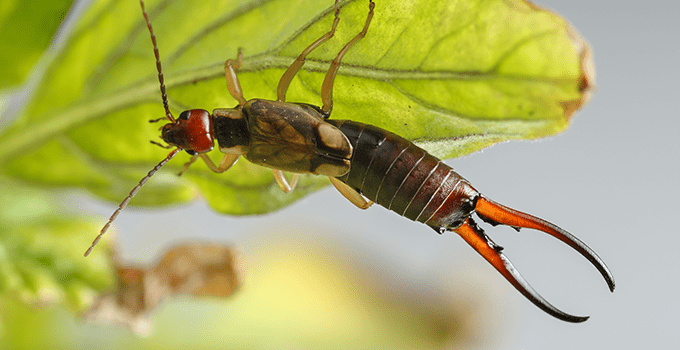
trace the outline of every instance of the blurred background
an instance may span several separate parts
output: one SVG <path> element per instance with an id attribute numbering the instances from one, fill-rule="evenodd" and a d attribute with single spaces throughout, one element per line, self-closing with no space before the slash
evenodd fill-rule
<path id="1" fill-rule="evenodd" d="M 593 48 L 598 88 L 593 99 L 576 116 L 570 129 L 558 136 L 537 141 L 503 143 L 472 155 L 447 162 L 491 199 L 551 221 L 572 232 L 600 254 L 614 273 L 618 289 L 611 295 L 597 272 L 587 261 L 556 240 L 533 231 L 516 232 L 506 228 L 486 229 L 537 291 L 563 311 L 592 317 L 584 324 L 568 324 L 548 316 L 525 299 L 454 233 L 440 235 L 376 206 L 361 212 L 330 187 L 285 209 L 262 216 L 239 218 L 216 215 L 202 202 L 167 210 L 128 210 L 116 220 L 116 239 L 122 260 L 130 264 L 149 265 L 173 245 L 189 241 L 223 242 L 237 249 L 244 278 L 240 290 L 228 299 L 170 298 L 149 316 L 154 328 L 142 338 L 121 326 L 83 324 L 62 308 L 34 309 L 9 301 L 1 302 L 0 348 L 16 348 L 223 348 L 536 349 L 606 349 L 677 348 L 680 344 L 676 335 L 680 278 L 675 249 L 680 243 L 675 216 L 680 208 L 674 197 L 680 194 L 680 111 L 677 100 L 680 96 L 680 4 L 673 1 L 540 0 L 535 4 L 554 10 L 569 20 Z M 116 207 L 112 204 L 102 203 L 81 195 L 73 195 L 67 206 L 91 213 L 103 222 Z"/>

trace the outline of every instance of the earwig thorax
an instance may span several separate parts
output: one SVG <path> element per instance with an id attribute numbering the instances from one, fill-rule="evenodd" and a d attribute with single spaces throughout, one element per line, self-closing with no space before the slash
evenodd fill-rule
<path id="1" fill-rule="evenodd" d="M 213 121 L 214 137 L 218 142 L 220 151 L 226 154 L 235 154 L 240 155 L 245 154 L 250 150 L 251 140 L 251 136 L 248 118 L 240 108 L 217 108 L 213 110 Z"/>

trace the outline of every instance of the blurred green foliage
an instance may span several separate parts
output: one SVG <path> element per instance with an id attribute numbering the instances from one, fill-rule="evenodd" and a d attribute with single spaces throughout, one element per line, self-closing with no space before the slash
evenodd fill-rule
<path id="1" fill-rule="evenodd" d="M 107 241 L 103 242 L 100 252 L 88 260 L 82 259 L 82 248 L 88 244 L 88 236 L 97 231 L 99 223 L 76 215 L 63 212 L 55 201 L 60 195 L 24 186 L 17 183 L 3 180 L 0 184 L 2 192 L 0 199 L 0 294 L 5 298 L 16 299 L 33 306 L 46 306 L 58 303 L 65 303 L 74 311 L 80 312 L 87 308 L 96 294 L 111 287 L 113 280 L 111 263 L 105 252 L 109 250 Z"/>
<path id="2" fill-rule="evenodd" d="M 3 0 L 0 4 L 0 68 L 0 91 L 21 84 L 48 46 L 57 28 L 64 18 L 72 2 L 71 0 L 39 0 L 35 1 Z"/>

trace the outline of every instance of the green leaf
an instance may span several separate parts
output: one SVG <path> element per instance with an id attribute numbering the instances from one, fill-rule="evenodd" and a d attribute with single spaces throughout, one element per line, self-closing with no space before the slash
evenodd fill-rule
<path id="1" fill-rule="evenodd" d="M 0 5 L 0 54 L 0 91 L 22 82 L 30 70 L 34 66 L 49 43 L 60 23 L 64 18 L 71 4 L 71 0 L 34 0 L 30 1 L 12 0 L 3 0 Z"/>
<path id="2" fill-rule="evenodd" d="M 99 252 L 94 252 L 88 261 L 82 257 L 83 250 L 88 244 L 93 232 L 97 232 L 100 223 L 59 212 L 52 203 L 52 198 L 41 191 L 25 187 L 5 180 L 0 180 L 3 191 L 0 200 L 0 294 L 11 295 L 26 303 L 39 306 L 65 302 L 75 311 L 84 311 L 99 292 L 109 289 L 113 281 L 113 271 L 106 253 L 108 244 L 105 239 Z"/>
<path id="3" fill-rule="evenodd" d="M 544 137 L 566 129 L 572 113 L 586 101 L 592 73 L 586 47 L 561 17 L 520 0 L 377 0 L 375 14 L 367 35 L 345 57 L 334 87 L 334 108 L 331 118 L 354 120 L 376 125 L 409 138 L 442 158 L 457 157 L 505 140 Z M 163 116 L 151 43 L 137 1 L 102 0 L 93 4 L 49 69 L 35 96 L 19 119 L 0 138 L 0 173 L 38 184 L 82 187 L 102 197 L 118 202 L 168 151 L 148 143 L 159 136 L 158 125 L 146 122 Z M 246 98 L 275 99 L 278 80 L 300 51 L 331 28 L 332 0 L 306 1 L 281 0 L 192 2 L 186 1 L 148 1 L 147 8 L 157 37 L 172 111 L 177 115 L 185 108 L 224 108 L 237 104 L 227 91 L 223 63 L 243 49 L 244 61 L 238 75 Z M 171 162 L 139 192 L 132 205 L 156 205 L 187 201 L 201 193 L 217 211 L 232 214 L 250 214 L 274 211 L 328 184 L 326 179 L 305 175 L 291 195 L 281 193 L 270 171 L 242 160 L 225 174 L 214 174 L 198 161 L 178 180 L 174 175 L 189 158 L 184 154 Z M 343 1 L 336 36 L 309 55 L 308 61 L 291 84 L 286 100 L 320 105 L 319 90 L 329 65 L 341 47 L 360 31 L 368 12 L 368 0 Z M 221 154 L 213 151 L 216 162 Z"/>

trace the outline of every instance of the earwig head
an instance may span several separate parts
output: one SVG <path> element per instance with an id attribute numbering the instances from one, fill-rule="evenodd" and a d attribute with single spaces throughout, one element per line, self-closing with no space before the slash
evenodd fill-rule
<path id="1" fill-rule="evenodd" d="M 214 148 L 214 140 L 212 132 L 211 117 L 208 111 L 200 109 L 195 109 L 182 112 L 175 122 L 163 125 L 161 138 L 168 144 L 182 148 L 192 155 L 209 152 Z"/>

